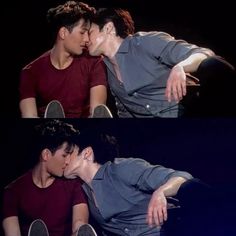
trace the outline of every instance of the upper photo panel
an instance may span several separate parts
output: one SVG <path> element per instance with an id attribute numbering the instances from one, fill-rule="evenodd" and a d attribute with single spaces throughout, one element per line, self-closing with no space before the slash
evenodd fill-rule
<path id="1" fill-rule="evenodd" d="M 6 117 L 29 118 L 154 118 L 209 117 L 236 117 L 236 99 L 234 92 L 236 85 L 236 51 L 233 20 L 233 8 L 231 3 L 227 0 L 218 5 L 214 2 L 214 8 L 206 6 L 202 0 L 198 1 L 196 5 L 184 4 L 183 2 L 163 3 L 152 1 L 127 0 L 99 1 L 92 0 L 78 1 L 58 1 L 54 0 L 37 3 L 25 0 L 13 6 L 9 3 L 4 3 L 2 17 L 4 22 L 11 17 L 15 25 L 6 22 L 2 27 L 5 33 L 3 53 L 4 57 L 3 74 L 7 76 L 4 81 L 4 89 L 1 94 L 1 108 Z"/>

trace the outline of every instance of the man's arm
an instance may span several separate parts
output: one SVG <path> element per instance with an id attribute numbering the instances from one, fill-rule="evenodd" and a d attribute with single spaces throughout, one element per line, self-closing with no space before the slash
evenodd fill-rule
<path id="1" fill-rule="evenodd" d="M 169 102 L 173 100 L 172 99 L 173 97 L 175 101 L 180 101 L 186 94 L 186 73 L 191 73 L 197 71 L 198 68 L 201 62 L 208 57 L 205 53 L 196 53 L 191 55 L 186 59 L 180 62 L 173 67 L 170 73 L 169 77 L 167 81 L 166 93 L 165 94 Z M 210 56 L 214 55 L 212 51 L 212 55 L 211 55 L 211 51 L 209 51 L 209 57 Z"/>
<path id="2" fill-rule="evenodd" d="M 86 203 L 82 203 L 73 206 L 72 230 L 72 236 L 76 236 L 79 228 L 81 226 L 84 224 L 88 223 L 89 213 L 88 207 Z"/>
<path id="3" fill-rule="evenodd" d="M 93 87 L 90 89 L 90 116 L 92 113 L 94 108 L 98 105 L 102 104 L 106 104 L 107 96 L 107 90 L 106 86 L 102 85 L 98 85 Z"/>
<path id="4" fill-rule="evenodd" d="M 177 67 L 182 67 L 185 73 L 191 73 L 197 71 L 198 68 L 201 62 L 209 56 L 204 53 L 196 53 L 189 56 L 189 57 L 175 65 L 174 68 Z"/>
<path id="5" fill-rule="evenodd" d="M 165 221 L 167 220 L 167 202 L 166 197 L 175 196 L 177 193 L 182 183 L 183 184 L 186 180 L 186 179 L 182 177 L 173 177 L 168 180 L 168 181 L 153 192 L 151 199 L 149 203 L 147 215 L 147 223 L 150 225 L 160 225 Z"/>
<path id="6" fill-rule="evenodd" d="M 3 223 L 2 223 L 5 236 L 21 236 L 20 228 L 18 218 L 17 216 L 10 216 L 12 217 L 8 217 L 3 220 Z"/>
<path id="7" fill-rule="evenodd" d="M 21 117 L 24 118 L 37 118 L 38 116 L 36 103 L 36 99 L 34 98 L 26 98 L 21 100 L 19 106 L 20 104 Z"/>

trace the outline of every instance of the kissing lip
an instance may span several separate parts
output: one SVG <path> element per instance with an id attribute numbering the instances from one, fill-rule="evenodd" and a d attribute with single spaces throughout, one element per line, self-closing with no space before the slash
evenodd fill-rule
<path id="1" fill-rule="evenodd" d="M 84 43 L 80 45 L 82 49 L 83 48 L 87 48 L 89 44 L 90 43 Z"/>

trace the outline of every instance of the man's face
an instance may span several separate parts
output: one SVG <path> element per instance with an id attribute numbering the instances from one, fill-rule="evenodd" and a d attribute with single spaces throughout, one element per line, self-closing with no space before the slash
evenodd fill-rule
<path id="1" fill-rule="evenodd" d="M 93 56 L 98 56 L 104 53 L 104 45 L 107 37 L 103 30 L 100 31 L 98 25 L 92 23 L 90 28 L 89 31 L 89 42 L 88 46 L 89 54 Z"/>
<path id="2" fill-rule="evenodd" d="M 68 149 L 68 144 L 65 142 L 55 153 L 51 153 L 50 151 L 50 155 L 47 161 L 47 170 L 49 174 L 54 176 L 61 177 L 62 177 L 65 169 L 67 165 L 68 165 L 70 160 L 70 156 L 72 152 L 73 151 Z"/>
<path id="3" fill-rule="evenodd" d="M 66 51 L 71 54 L 76 55 L 80 55 L 86 47 L 86 43 L 87 44 L 89 40 L 88 36 L 88 32 L 90 24 L 89 23 L 84 21 L 84 19 L 81 19 L 78 23 L 72 30 L 71 33 L 67 28 L 66 31 L 64 41 L 64 46 Z"/>
<path id="4" fill-rule="evenodd" d="M 77 177 L 80 177 L 79 174 L 84 171 L 83 170 L 84 162 L 82 156 L 82 152 L 78 152 L 80 151 L 78 146 L 77 145 L 74 149 L 73 153 L 70 156 L 70 161 L 68 165 L 66 167 L 64 171 L 64 175 L 66 178 L 73 179 Z"/>

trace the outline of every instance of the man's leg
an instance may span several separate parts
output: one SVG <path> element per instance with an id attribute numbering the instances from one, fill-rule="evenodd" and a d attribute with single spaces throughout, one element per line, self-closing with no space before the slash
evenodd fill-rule
<path id="1" fill-rule="evenodd" d="M 197 109 L 200 116 L 236 116 L 236 105 L 235 107 L 236 99 L 235 93 L 236 79 L 236 75 L 235 68 L 229 63 L 225 60 L 219 57 L 211 57 L 204 60 L 200 65 L 197 72 L 194 75 L 200 80 L 199 99 L 199 103 Z"/>
<path id="2" fill-rule="evenodd" d="M 228 204 L 230 194 L 224 193 L 223 189 L 213 187 L 205 183 L 198 179 L 193 179 L 185 182 L 181 186 L 176 197 L 177 197 L 180 203 L 180 219 L 179 232 L 175 235 L 187 236 L 191 235 L 192 236 L 227 235 L 232 236 L 236 234 L 226 233 L 227 232 L 232 232 L 233 230 L 231 223 L 229 221 L 233 219 L 234 210 L 233 206 Z"/>

